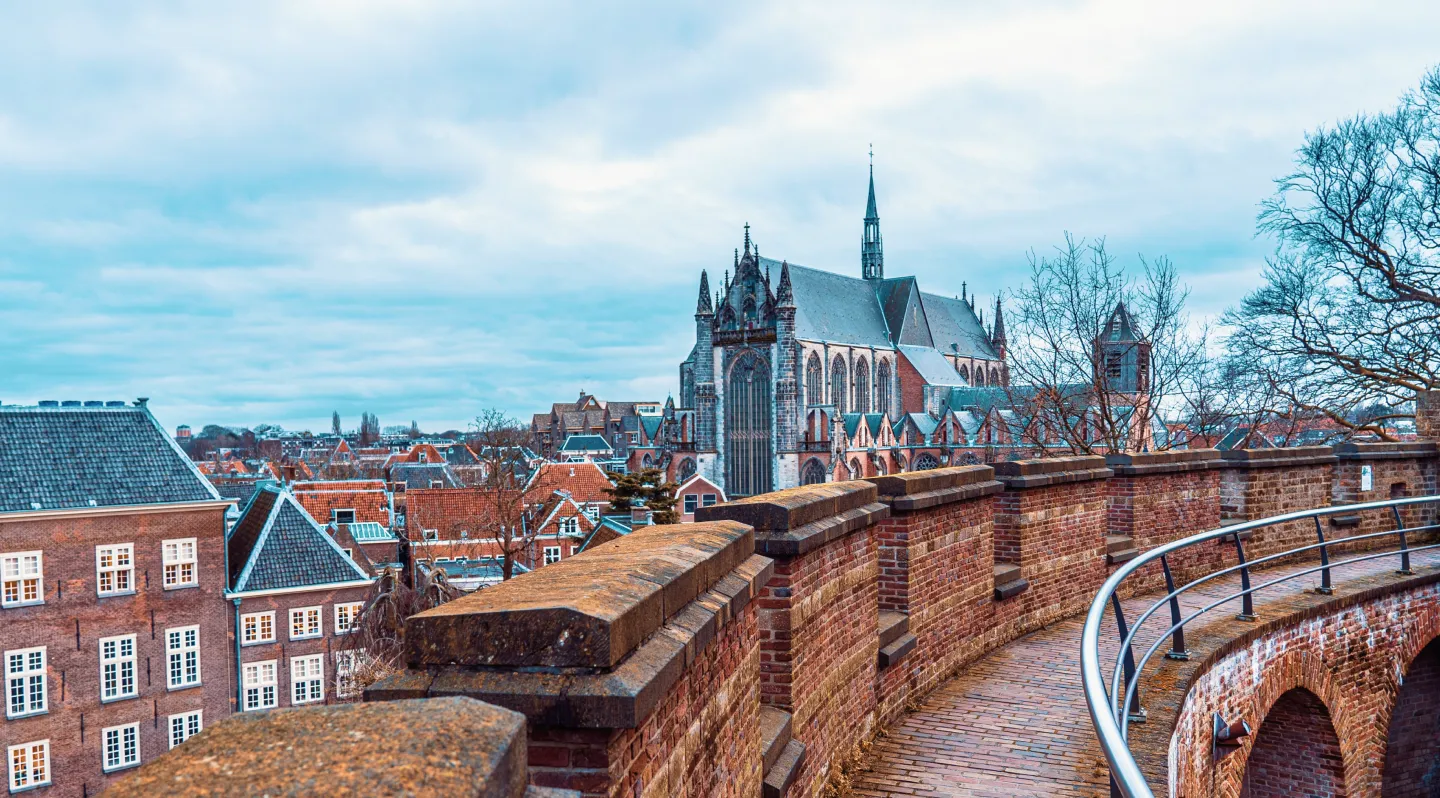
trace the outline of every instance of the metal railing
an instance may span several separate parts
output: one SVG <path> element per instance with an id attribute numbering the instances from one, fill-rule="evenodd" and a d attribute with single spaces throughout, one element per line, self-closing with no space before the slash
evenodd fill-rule
<path id="1" fill-rule="evenodd" d="M 1236 524 L 1174 541 L 1150 550 L 1125 563 L 1108 578 L 1089 607 L 1081 637 L 1081 677 L 1089 713 L 1111 773 L 1111 795 L 1127 798 L 1155 798 L 1126 742 L 1130 723 L 1145 720 L 1139 689 L 1140 677 L 1152 657 L 1169 640 L 1168 659 L 1189 659 L 1184 640 L 1185 626 L 1204 614 L 1239 599 L 1241 603 L 1240 620 L 1255 620 L 1253 595 L 1265 588 L 1319 572 L 1321 581 L 1315 592 L 1331 593 L 1331 573 L 1336 567 L 1383 558 L 1398 558 L 1398 574 L 1411 574 L 1411 553 L 1440 548 L 1440 543 L 1411 547 L 1407 534 L 1440 528 L 1434 524 L 1405 528 L 1400 512 L 1402 506 L 1440 503 L 1439 495 L 1317 508 Z M 1234 544 L 1237 564 L 1208 573 L 1177 588 L 1169 560 L 1173 553 L 1212 541 Z M 1253 559 L 1245 558 L 1245 533 L 1258 529 L 1313 518 L 1317 542 Z M 1127 577 L 1158 560 L 1164 577 L 1166 593 L 1127 625 L 1117 590 Z M 1350 515 L 1388 509 L 1394 529 L 1327 540 L 1321 518 L 1334 515 Z M 1241 588 L 1186 614 L 1182 612 L 1179 597 L 1197 587 L 1238 572 Z M 1286 573 L 1252 586 L 1251 569 L 1312 552 L 1320 564 Z M 1107 607 L 1113 610 L 1120 645 L 1107 681 L 1101 665 L 1100 636 Z M 1137 661 L 1134 655 L 1136 632 L 1163 606 L 1170 610 L 1170 623 Z M 1330 547 L 1381 538 L 1396 538 L 1397 547 L 1332 562 Z"/>

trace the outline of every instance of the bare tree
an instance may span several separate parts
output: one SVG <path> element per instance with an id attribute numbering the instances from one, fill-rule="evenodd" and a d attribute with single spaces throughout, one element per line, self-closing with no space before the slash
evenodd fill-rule
<path id="1" fill-rule="evenodd" d="M 1436 385 L 1440 349 L 1440 68 L 1427 74 L 1418 90 L 1406 94 L 1393 112 L 1360 116 L 1309 134 L 1297 154 L 1296 170 L 1277 180 L 1277 192 L 1261 206 L 1260 230 L 1277 235 L 1278 249 L 1265 268 L 1265 284 L 1224 317 L 1234 329 L 1227 346 L 1239 369 L 1261 376 L 1277 399 L 1273 412 L 1317 414 L 1349 430 L 1388 437 L 1385 421 L 1413 415 L 1411 401 L 1429 402 Z M 1358 415 L 1358 409 L 1379 402 L 1389 410 Z"/>
<path id="2" fill-rule="evenodd" d="M 394 569 L 386 568 L 376 583 L 374 593 L 366 602 L 352 627 L 352 632 L 341 639 L 336 651 L 346 659 L 347 673 L 341 674 L 336 667 L 337 695 L 351 695 L 404 668 L 406 655 L 404 624 L 408 617 L 459 597 L 463 593 L 447 583 L 443 571 L 416 574 L 417 585 L 408 585 Z"/>
<path id="3" fill-rule="evenodd" d="M 1104 239 L 1087 241 L 1067 235 L 1052 257 L 1029 256 L 1030 277 L 1016 293 L 1008 357 L 1010 404 L 1020 416 L 1015 422 L 1021 442 L 1035 448 L 1042 456 L 1049 453 L 1082 454 L 1168 448 L 1180 442 L 1167 435 L 1153 435 L 1162 413 L 1189 416 L 1193 402 L 1205 398 L 1216 404 L 1220 397 L 1202 392 L 1207 361 L 1207 331 L 1191 324 L 1184 308 L 1189 291 L 1179 283 L 1174 265 L 1167 258 L 1139 258 L 1139 276 L 1132 276 L 1107 252 Z"/>

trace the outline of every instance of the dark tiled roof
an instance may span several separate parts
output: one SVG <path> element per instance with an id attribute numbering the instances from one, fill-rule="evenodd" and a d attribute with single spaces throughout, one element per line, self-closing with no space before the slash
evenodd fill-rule
<path id="1" fill-rule="evenodd" d="M 926 319 L 928 320 L 934 347 L 944 353 L 986 359 L 998 359 L 998 354 L 992 346 L 977 316 L 966 301 L 922 292 L 921 299 Z"/>
<path id="2" fill-rule="evenodd" d="M 213 501 L 220 498 L 203 476 L 143 407 L 44 408 L 0 406 L 0 513 L 77 508 Z"/>
<path id="3" fill-rule="evenodd" d="M 461 487 L 461 482 L 447 463 L 401 463 L 392 468 L 390 477 L 392 483 L 404 483 L 407 489 L 416 489 L 437 487 L 431 484 L 436 481 L 442 484 L 438 487 L 451 488 Z"/>
<path id="4" fill-rule="evenodd" d="M 244 562 L 239 575 L 231 584 L 234 591 L 252 591 L 325 585 L 367 579 L 368 575 L 344 553 L 329 535 L 311 519 L 289 493 L 281 493 L 269 486 L 260 491 L 232 533 L 231 562 Z"/>
<path id="5" fill-rule="evenodd" d="M 892 346 L 887 325 L 873 284 L 865 280 L 799 266 L 790 263 L 790 270 L 796 307 L 796 337 L 803 340 L 820 341 L 887 348 Z M 778 269 L 781 263 L 762 257 L 762 265 L 772 265 Z"/>
<path id="6" fill-rule="evenodd" d="M 601 435 L 570 435 L 562 445 L 559 451 L 599 451 L 608 450 L 612 448 Z"/>

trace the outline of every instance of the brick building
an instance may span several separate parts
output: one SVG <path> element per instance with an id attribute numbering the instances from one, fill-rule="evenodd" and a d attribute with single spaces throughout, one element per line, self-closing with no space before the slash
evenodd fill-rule
<path id="1" fill-rule="evenodd" d="M 230 619 L 239 636 L 231 651 L 233 670 L 241 674 L 236 697 L 241 712 L 315 703 L 328 703 L 353 697 L 346 677 L 354 670 L 353 655 L 343 638 L 351 632 L 375 579 L 342 550 L 341 546 L 310 516 L 291 494 L 271 485 L 257 490 L 228 540 Z"/>
<path id="2" fill-rule="evenodd" d="M 231 667 L 226 655 L 229 623 L 223 600 L 225 584 L 225 511 L 228 506 L 140 402 L 130 407 L 121 402 L 43 403 L 41 407 L 0 406 L 0 647 L 6 698 L 0 740 L 10 792 L 48 786 L 47 795 L 81 796 L 103 789 L 115 774 L 156 757 L 231 711 Z"/>

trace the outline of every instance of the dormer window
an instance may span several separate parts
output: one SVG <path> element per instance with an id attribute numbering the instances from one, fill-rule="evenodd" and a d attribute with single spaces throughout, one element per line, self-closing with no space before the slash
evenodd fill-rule
<path id="1" fill-rule="evenodd" d="M 332 512 L 332 519 L 335 524 L 355 524 L 355 511 L 352 509 L 334 509 Z"/>

